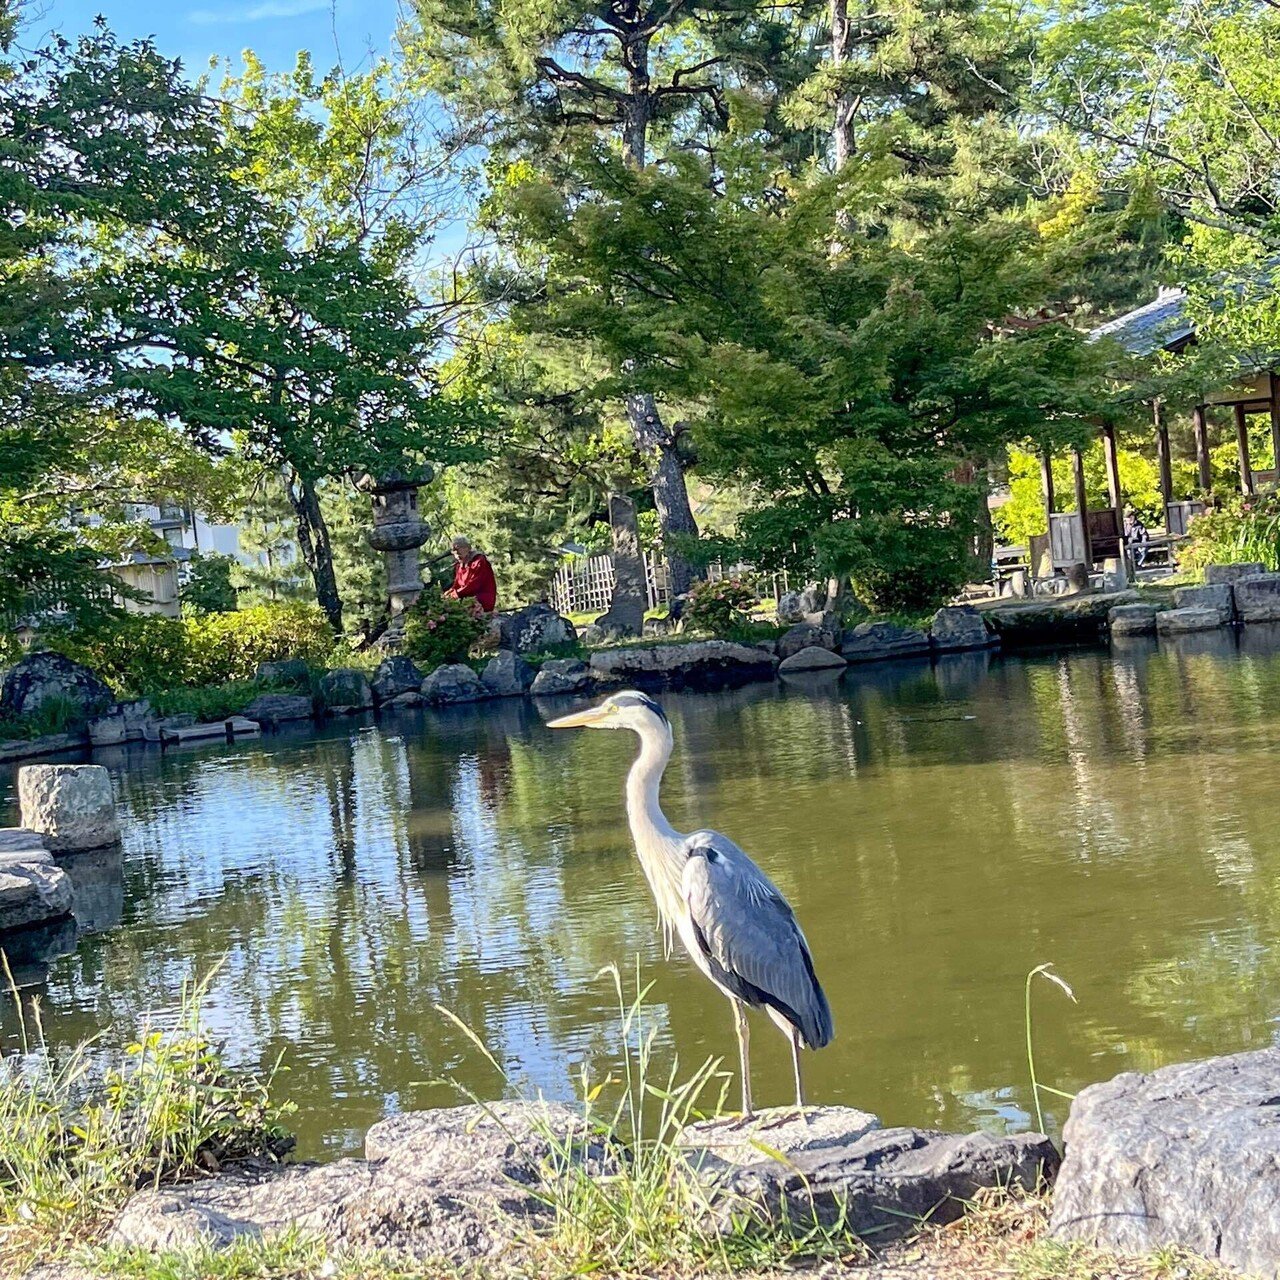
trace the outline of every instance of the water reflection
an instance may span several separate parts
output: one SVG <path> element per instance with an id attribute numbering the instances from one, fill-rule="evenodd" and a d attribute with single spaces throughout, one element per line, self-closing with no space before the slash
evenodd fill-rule
<path id="1" fill-rule="evenodd" d="M 1079 1007 L 1045 997 L 1037 1007 L 1037 1051 L 1044 1077 L 1066 1090 L 1122 1070 L 1268 1042 L 1280 1013 L 1280 971 L 1271 946 L 1280 880 L 1279 802 L 1270 783 L 1280 746 L 1280 658 L 1249 629 L 1239 647 L 1131 640 L 1112 650 L 1005 660 L 985 653 L 851 669 L 847 674 L 664 698 L 679 740 L 664 799 L 677 826 L 718 825 L 753 851 L 798 907 L 832 998 L 839 1038 L 808 1067 L 814 1097 L 869 1106 L 894 1124 L 1021 1126 L 1030 1107 L 1022 1044 L 1021 981 L 1030 967 L 1051 959 L 1077 988 Z M 581 1066 L 601 1075 L 616 1055 L 614 996 L 597 971 L 641 957 L 663 1056 L 733 1055 L 727 1004 L 681 960 L 663 961 L 649 893 L 629 851 L 620 787 L 633 744 L 625 734 L 552 735 L 535 706 L 516 700 L 439 712 L 400 712 L 380 725 L 333 723 L 318 737 L 301 730 L 176 754 L 121 750 L 109 758 L 127 817 L 122 863 L 69 865 L 93 927 L 70 955 L 32 954 L 28 968 L 55 1038 L 130 1034 L 142 1014 L 171 1019 L 182 980 L 221 961 L 206 1014 L 236 1060 L 268 1066 L 283 1051 L 305 1154 L 352 1150 L 385 1110 L 453 1102 L 452 1076 L 483 1097 L 509 1088 L 438 1005 L 451 1010 L 485 1040 L 511 1081 L 564 1098 Z M 781 1038 L 760 1035 L 757 1051 L 760 1099 L 787 1098 L 789 1067 Z M 11 1009 L 0 1031 L 16 1034 Z"/>

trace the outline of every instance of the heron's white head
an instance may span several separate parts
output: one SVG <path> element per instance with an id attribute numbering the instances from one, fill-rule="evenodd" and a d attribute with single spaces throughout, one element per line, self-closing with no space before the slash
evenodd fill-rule
<path id="1" fill-rule="evenodd" d="M 578 727 L 598 729 L 630 729 L 643 737 L 656 733 L 670 739 L 670 726 L 659 704 L 644 693 L 629 690 L 613 694 L 598 705 L 548 722 L 547 727 L 555 729 Z"/>

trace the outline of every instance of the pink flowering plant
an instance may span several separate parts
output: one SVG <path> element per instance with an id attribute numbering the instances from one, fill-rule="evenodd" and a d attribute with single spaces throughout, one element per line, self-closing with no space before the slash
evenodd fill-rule
<path id="1" fill-rule="evenodd" d="M 1231 498 L 1216 509 L 1205 512 L 1195 517 L 1188 530 L 1189 542 L 1178 557 L 1183 569 L 1203 569 L 1207 564 L 1222 563 L 1260 562 L 1270 571 L 1280 570 L 1280 493 L 1268 492 L 1262 494 Z"/>
<path id="2" fill-rule="evenodd" d="M 708 632 L 714 636 L 727 636 L 742 631 L 749 623 L 748 612 L 757 600 L 756 593 L 739 578 L 725 578 L 714 582 L 696 582 L 690 590 L 683 615 L 687 624 L 698 630 Z"/>
<path id="3" fill-rule="evenodd" d="M 485 617 L 476 600 L 445 598 L 424 593 L 405 617 L 404 634 L 404 652 L 423 668 L 430 669 L 445 663 L 464 660 L 472 647 L 488 629 Z"/>

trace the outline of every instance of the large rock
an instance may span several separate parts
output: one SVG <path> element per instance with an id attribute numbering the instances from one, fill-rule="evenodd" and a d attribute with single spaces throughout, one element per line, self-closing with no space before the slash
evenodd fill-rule
<path id="1" fill-rule="evenodd" d="M 1156 620 L 1157 631 L 1161 636 L 1186 634 L 1195 632 L 1215 629 L 1224 625 L 1218 609 L 1186 607 L 1169 610 L 1159 613 Z"/>
<path id="2" fill-rule="evenodd" d="M 22 658 L 5 673 L 0 689 L 0 716 L 13 718 L 31 715 L 47 702 L 60 702 L 73 709 L 86 719 L 103 713 L 114 701 L 109 687 L 88 668 L 60 654 L 40 651 Z"/>
<path id="3" fill-rule="evenodd" d="M 1233 587 L 1227 583 L 1190 586 L 1176 589 L 1174 593 L 1174 608 L 1206 608 L 1216 611 L 1222 624 L 1229 624 L 1234 620 L 1235 612 Z"/>
<path id="4" fill-rule="evenodd" d="M 930 645 L 929 638 L 924 632 L 888 622 L 866 622 L 844 632 L 840 652 L 848 662 L 860 662 L 923 655 L 929 653 Z"/>
<path id="5" fill-rule="evenodd" d="M 577 640 L 577 633 L 572 623 L 558 614 L 551 606 L 544 604 L 533 604 L 511 614 L 501 615 L 499 622 L 500 649 L 509 649 L 521 654 L 544 652 L 563 645 L 574 644 Z"/>
<path id="6" fill-rule="evenodd" d="M 826 588 L 810 582 L 800 593 L 798 599 L 799 612 L 802 618 L 825 609 L 827 597 Z"/>
<path id="7" fill-rule="evenodd" d="M 1111 607 L 1107 617 L 1111 636 L 1152 635 L 1156 633 L 1156 619 L 1157 611 L 1153 606 L 1146 604 L 1128 604 Z"/>
<path id="8" fill-rule="evenodd" d="M 1206 566 L 1204 573 L 1205 584 L 1233 584 L 1243 577 L 1260 575 L 1266 572 L 1264 564 L 1258 562 L 1250 562 L 1220 565 L 1216 564 Z"/>
<path id="9" fill-rule="evenodd" d="M 981 614 L 971 605 L 941 607 L 933 616 L 930 626 L 929 637 L 931 646 L 938 652 L 951 652 L 984 648 L 998 643 L 998 639 L 989 632 Z"/>
<path id="10" fill-rule="evenodd" d="M 112 1243 L 154 1250 L 186 1249 L 206 1243 L 224 1247 L 239 1237 L 273 1236 L 288 1231 L 320 1236 L 331 1250 L 388 1252 L 465 1264 L 516 1248 L 531 1228 L 551 1222 L 551 1209 L 537 1193 L 542 1165 L 563 1155 L 604 1171 L 607 1153 L 584 1135 L 582 1119 L 567 1108 L 549 1104 L 499 1102 L 396 1116 L 373 1126 L 366 1139 L 367 1161 L 348 1159 L 317 1166 L 300 1166 L 141 1192 L 128 1201 L 111 1232 Z"/>
<path id="11" fill-rule="evenodd" d="M 0 931 L 16 929 L 63 917 L 70 912 L 73 900 L 73 885 L 64 871 L 55 865 L 51 854 L 33 849 L 25 854 L 11 854 L 0 857 Z"/>
<path id="12" fill-rule="evenodd" d="M 838 648 L 840 641 L 840 631 L 836 625 L 820 626 L 802 622 L 792 626 L 777 639 L 777 652 L 779 657 L 785 660 L 807 648 L 815 647 L 830 650 Z"/>
<path id="13" fill-rule="evenodd" d="M 309 695 L 280 693 L 259 694 L 242 712 L 244 717 L 261 725 L 270 726 L 286 722 L 310 719 L 314 713 L 313 701 Z"/>
<path id="14" fill-rule="evenodd" d="M 801 606 L 800 593 L 793 591 L 786 591 L 780 596 L 777 603 L 776 616 L 778 623 L 786 625 L 802 622 L 804 611 Z"/>
<path id="15" fill-rule="evenodd" d="M 310 687 L 310 673 L 307 663 L 302 658 L 292 658 L 258 663 L 255 673 L 255 680 L 261 683 L 279 686 L 301 688 Z"/>
<path id="16" fill-rule="evenodd" d="M 384 659 L 375 671 L 371 686 L 374 699 L 379 704 L 387 702 L 403 693 L 420 690 L 424 677 L 422 672 L 408 656 L 396 655 Z"/>
<path id="17" fill-rule="evenodd" d="M 767 676 L 773 672 L 777 659 L 758 647 L 722 640 L 707 640 L 681 644 L 663 644 L 613 649 L 591 654 L 590 669 L 601 680 L 640 684 L 681 683 Z"/>
<path id="18" fill-rule="evenodd" d="M 576 659 L 555 659 L 543 662 L 532 684 L 530 691 L 534 696 L 548 696 L 583 692 L 593 687 L 594 679 L 591 670 L 585 663 Z"/>
<path id="19" fill-rule="evenodd" d="M 47 848 L 55 852 L 69 852 L 105 846 L 118 841 L 120 833 L 110 776 L 102 765 L 41 764 L 21 767 L 18 776 L 19 803 L 24 827 L 41 834 Z"/>
<path id="20" fill-rule="evenodd" d="M 336 712 L 350 712 L 370 708 L 373 704 L 372 689 L 364 673 L 357 668 L 337 668 L 326 673 L 320 682 L 319 694 L 322 705 L 328 710 Z"/>
<path id="21" fill-rule="evenodd" d="M 1144 602 L 1136 589 L 1122 592 L 1104 593 L 1087 591 L 1074 596 L 1003 601 L 981 610 L 985 619 L 999 637 L 1003 648 L 1050 643 L 1094 642 L 1101 638 L 1107 625 L 1111 609 L 1117 606 Z"/>
<path id="22" fill-rule="evenodd" d="M 867 1131 L 849 1141 L 785 1153 L 785 1162 L 767 1158 L 742 1166 L 722 1179 L 722 1212 L 740 1213 L 753 1210 L 771 1223 L 842 1225 L 877 1242 L 912 1232 L 922 1219 L 938 1225 L 960 1218 L 969 1202 L 981 1189 L 1016 1187 L 1032 1191 L 1052 1177 L 1060 1160 L 1049 1138 L 1033 1133 L 1001 1138 L 984 1133 L 962 1135 L 907 1128 Z"/>
<path id="23" fill-rule="evenodd" d="M 422 683 L 420 692 L 425 701 L 434 704 L 449 704 L 476 701 L 490 696 L 490 692 L 473 669 L 466 664 L 457 663 L 442 665 L 430 674 Z"/>
<path id="24" fill-rule="evenodd" d="M 1280 621 L 1280 573 L 1259 573 L 1238 578 L 1234 584 L 1235 605 L 1240 619 L 1244 623 Z"/>
<path id="25" fill-rule="evenodd" d="M 1182 1246 L 1252 1275 L 1275 1276 L 1280 1267 L 1280 1048 L 1271 1048 L 1163 1068 L 1147 1075 L 1126 1073 L 1081 1091 L 1073 1102 L 1064 1132 L 1067 1155 L 1055 1189 L 1051 1227 L 1056 1236 L 1123 1252 L 1148 1253 L 1170 1245 Z"/>
<path id="26" fill-rule="evenodd" d="M 789 656 L 782 660 L 778 668 L 779 674 L 784 675 L 791 673 L 831 669 L 841 669 L 847 666 L 846 658 L 823 647 L 811 646 Z"/>
<path id="27" fill-rule="evenodd" d="M 528 691 L 535 678 L 535 670 L 514 651 L 504 650 L 487 663 L 481 675 L 482 682 L 491 695 L 499 697 L 518 696 Z"/>

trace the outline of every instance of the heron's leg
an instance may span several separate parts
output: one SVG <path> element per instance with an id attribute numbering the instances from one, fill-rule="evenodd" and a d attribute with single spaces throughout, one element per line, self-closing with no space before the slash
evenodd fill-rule
<path id="1" fill-rule="evenodd" d="M 739 1045 L 743 1103 L 743 1118 L 751 1118 L 753 1114 L 749 1060 L 749 1027 L 743 1006 L 737 999 L 731 999 L 735 1020 L 735 1027 Z"/>
<path id="2" fill-rule="evenodd" d="M 792 1029 L 790 1036 L 796 1092 L 796 1102 L 801 1118 L 805 1118 L 805 1108 L 800 1056 L 801 1040 L 799 1032 Z"/>

